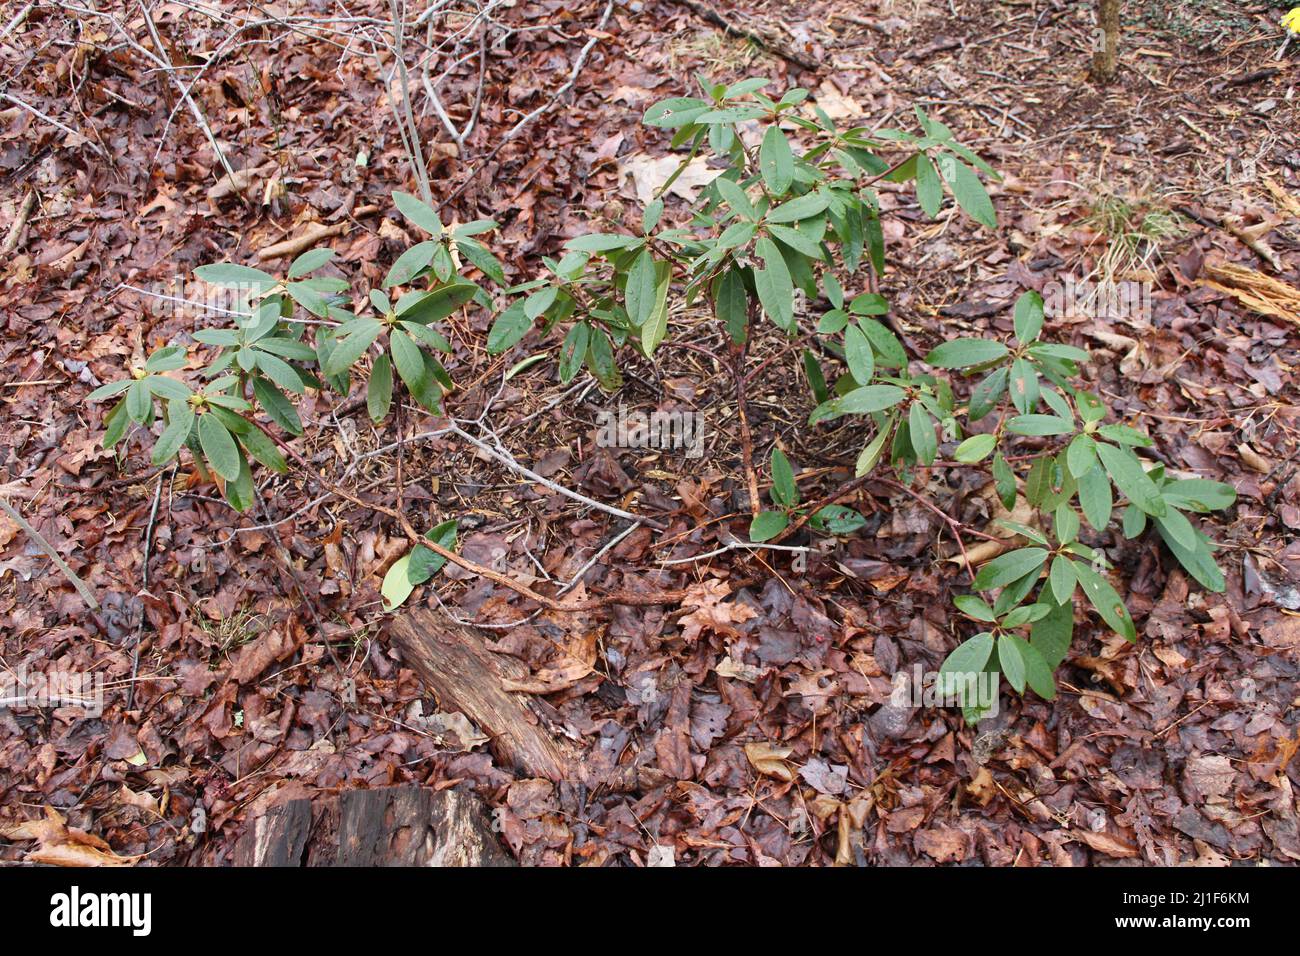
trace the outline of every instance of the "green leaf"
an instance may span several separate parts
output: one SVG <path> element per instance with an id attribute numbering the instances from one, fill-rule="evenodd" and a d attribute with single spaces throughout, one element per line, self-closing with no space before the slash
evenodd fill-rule
<path id="1" fill-rule="evenodd" d="M 612 234 L 587 234 L 571 239 L 565 243 L 565 248 L 575 251 L 588 252 L 600 254 L 626 248 L 633 245 L 643 243 L 643 239 L 632 235 Z"/>
<path id="2" fill-rule="evenodd" d="M 738 268 L 732 268 L 722 275 L 718 285 L 715 312 L 717 316 L 726 326 L 734 343 L 742 344 L 746 341 L 748 316 L 747 309 L 747 295 L 743 278 Z"/>
<path id="3" fill-rule="evenodd" d="M 967 463 L 977 463 L 988 457 L 994 450 L 996 446 L 996 436 L 992 434 L 980 434 L 969 437 L 958 446 L 954 453 L 954 457 L 958 462 Z"/>
<path id="4" fill-rule="evenodd" d="M 1055 670 L 1067 655 L 1072 638 L 1074 606 L 1072 601 L 1057 606 L 1031 627 L 1030 643 L 1039 653 L 1050 671 Z"/>
<path id="5" fill-rule="evenodd" d="M 933 463 L 937 453 L 937 442 L 933 420 L 919 401 L 914 401 L 909 408 L 909 436 L 918 461 L 927 466 Z"/>
<path id="6" fill-rule="evenodd" d="M 383 325 L 377 321 L 367 319 L 365 324 L 360 325 L 335 345 L 322 369 L 323 374 L 328 377 L 346 372 L 362 356 L 383 330 Z"/>
<path id="7" fill-rule="evenodd" d="M 399 329 L 392 329 L 390 333 L 390 349 L 394 365 L 399 376 L 413 395 L 417 396 L 424 392 L 429 383 L 429 377 L 425 366 L 423 353 L 405 332 Z"/>
<path id="8" fill-rule="evenodd" d="M 1021 650 L 1021 645 L 1028 647 L 1027 643 L 1011 635 L 1002 634 L 997 641 L 998 660 L 1000 668 L 1010 684 L 1019 693 L 1023 693 L 1025 686 L 1025 663 Z"/>
<path id="9" fill-rule="evenodd" d="M 992 465 L 992 473 L 995 480 L 995 489 L 1001 502 L 1008 511 L 1013 509 L 1017 495 L 1017 485 L 1015 475 L 1002 454 L 998 451 L 995 455 Z"/>
<path id="10" fill-rule="evenodd" d="M 184 346 L 168 346 L 155 351 L 147 360 L 145 366 L 146 371 L 152 373 L 182 369 L 186 363 L 186 354 Z"/>
<path id="11" fill-rule="evenodd" d="M 1031 290 L 1024 293 L 1017 299 L 1014 310 L 1014 327 L 1017 340 L 1021 345 L 1028 345 L 1036 341 L 1043 327 L 1044 321 L 1044 301 L 1040 293 Z"/>
<path id="12" fill-rule="evenodd" d="M 995 208 L 978 176 L 970 167 L 950 156 L 945 155 L 940 162 L 940 171 L 944 176 L 959 206 L 978 222 L 991 229 L 996 228 L 997 224 Z"/>
<path id="13" fill-rule="evenodd" d="M 1004 366 L 995 369 L 972 390 L 968 406 L 968 417 L 971 422 L 979 421 L 995 408 L 998 401 L 1007 389 L 1009 377 L 1009 369 Z"/>
<path id="14" fill-rule="evenodd" d="M 1077 581 L 1073 566 L 1070 560 L 1062 555 L 1058 555 L 1053 558 L 1049 574 L 1049 582 L 1051 590 L 1057 604 L 1065 604 L 1071 600 Z"/>
<path id="15" fill-rule="evenodd" d="M 241 457 L 232 436 L 213 414 L 203 414 L 198 421 L 198 433 L 201 447 L 205 457 L 216 473 L 229 482 L 235 481 L 239 476 Z"/>
<path id="16" fill-rule="evenodd" d="M 1021 358 L 1015 360 L 1010 367 L 1009 390 L 1013 405 L 1022 414 L 1031 414 L 1039 402 L 1040 388 L 1037 368 L 1027 360 Z"/>
<path id="17" fill-rule="evenodd" d="M 1186 548 L 1168 532 L 1162 523 L 1157 520 L 1157 531 L 1164 542 L 1185 570 L 1201 585 L 1212 592 L 1221 593 L 1226 589 L 1226 582 L 1223 574 L 1214 559 L 1209 540 L 1202 532 L 1194 529 L 1197 545 L 1192 549 Z"/>
<path id="18" fill-rule="evenodd" d="M 836 410 L 836 414 L 869 414 L 887 409 L 902 402 L 907 394 L 898 386 L 882 384 L 864 386 L 853 390 L 832 402 Z"/>
<path id="19" fill-rule="evenodd" d="M 942 205 L 943 191 L 942 184 L 930 160 L 923 152 L 916 156 L 916 189 L 918 201 L 926 216 L 932 219 L 937 215 Z"/>
<path id="20" fill-rule="evenodd" d="M 422 241 L 403 252 L 390 269 L 384 282 L 385 288 L 406 284 L 431 263 L 440 244 L 431 241 Z"/>
<path id="21" fill-rule="evenodd" d="M 907 364 L 907 355 L 901 343 L 891 330 L 875 319 L 864 318 L 859 320 L 858 324 L 871 342 L 877 354 L 877 364 L 886 368 L 904 368 Z"/>
<path id="22" fill-rule="evenodd" d="M 252 479 L 250 467 L 244 456 L 236 452 L 238 467 L 238 475 L 233 479 L 225 482 L 224 495 L 226 499 L 236 511 L 243 512 L 252 507 L 255 499 L 255 490 Z"/>
<path id="23" fill-rule="evenodd" d="M 820 214 L 827 208 L 828 198 L 823 193 L 817 192 L 803 195 L 773 208 L 769 210 L 765 218 L 768 223 L 789 223 L 811 218 Z"/>
<path id="24" fill-rule="evenodd" d="M 741 226 L 746 226 L 751 230 L 750 235 L 752 237 L 753 222 L 758 219 L 757 213 L 749 197 L 745 191 L 739 184 L 724 176 L 720 176 L 712 181 L 719 194 L 731 209 L 750 222 L 733 224 L 732 229 Z M 735 245 L 743 244 L 749 239 L 745 239 Z M 734 246 L 726 245 L 727 249 Z"/>
<path id="25" fill-rule="evenodd" d="M 787 457 L 779 448 L 773 447 L 770 458 L 773 483 L 771 491 L 773 500 L 776 504 L 783 506 L 793 506 L 799 502 L 799 494 L 792 466 Z"/>
<path id="26" fill-rule="evenodd" d="M 992 654 L 994 646 L 994 639 L 992 633 L 981 633 L 962 643 L 949 654 L 942 664 L 939 671 L 940 676 L 955 675 L 964 676 L 983 672 Z"/>
<path id="27" fill-rule="evenodd" d="M 991 623 L 995 622 L 996 618 L 991 607 L 980 597 L 970 594 L 953 597 L 953 603 L 960 612 L 976 620 Z"/>
<path id="28" fill-rule="evenodd" d="M 1098 466 L 1078 478 L 1078 494 L 1081 507 L 1090 526 L 1099 531 L 1105 530 L 1111 519 L 1114 503 L 1110 481 L 1101 467 Z"/>
<path id="29" fill-rule="evenodd" d="M 936 368 L 957 369 L 979 365 L 1005 357 L 1009 354 L 1009 349 L 1003 344 L 994 340 L 971 338 L 961 338 L 943 343 L 930 352 L 925 358 L 926 364 Z"/>
<path id="30" fill-rule="evenodd" d="M 1106 578 L 1092 569 L 1090 565 L 1077 561 L 1071 561 L 1084 593 L 1106 623 L 1116 632 L 1131 642 L 1136 642 L 1136 629 L 1133 621 L 1119 594 Z"/>
<path id="31" fill-rule="evenodd" d="M 139 424 L 148 425 L 153 419 L 153 399 L 147 379 L 140 379 L 132 382 L 126 393 L 125 405 L 127 414 L 131 420 Z"/>
<path id="32" fill-rule="evenodd" d="M 268 381 L 259 377 L 253 380 L 254 393 L 258 401 L 271 419 L 284 430 L 295 435 L 300 435 L 304 432 L 301 421 L 292 402 Z"/>
<path id="33" fill-rule="evenodd" d="M 195 276 L 207 283 L 220 287 L 251 286 L 258 289 L 270 288 L 278 284 L 278 280 L 273 276 L 254 268 L 233 263 L 220 263 L 201 266 L 195 269 Z"/>
<path id="34" fill-rule="evenodd" d="M 864 448 L 857 460 L 855 468 L 855 477 L 861 477 L 871 471 L 875 466 L 880 458 L 889 435 L 889 429 L 881 428 L 873 439 Z"/>
<path id="35" fill-rule="evenodd" d="M 816 513 L 809 522 L 817 528 L 822 529 L 831 534 L 843 536 L 854 534 L 866 525 L 866 519 L 860 513 L 850 508 L 839 505 L 828 505 Z"/>
<path id="36" fill-rule="evenodd" d="M 581 368 L 587 353 L 590 329 L 586 322 L 578 322 L 573 325 L 566 335 L 561 348 L 559 367 L 559 376 L 562 383 L 567 384 L 573 379 Z"/>
<path id="37" fill-rule="evenodd" d="M 408 570 L 408 577 L 415 583 L 422 583 L 437 574 L 447 562 L 447 558 L 421 543 L 412 550 Z M 450 519 L 441 523 L 424 535 L 426 539 L 444 549 L 450 551 L 455 550 L 458 524 L 456 519 Z"/>
<path id="38" fill-rule="evenodd" d="M 1096 467 L 1098 463 L 1095 442 L 1088 434 L 1080 433 L 1072 439 L 1066 451 L 1066 462 L 1068 470 L 1077 479 L 1081 478 Z"/>
<path id="39" fill-rule="evenodd" d="M 656 305 L 657 275 L 655 260 L 648 249 L 643 249 L 638 255 L 627 275 L 625 297 L 627 313 L 633 325 L 639 329 L 653 313 Z"/>
<path id="40" fill-rule="evenodd" d="M 1080 526 L 1079 516 L 1067 503 L 1062 503 L 1055 509 L 1054 518 L 1054 530 L 1058 543 L 1065 545 L 1076 540 Z"/>
<path id="41" fill-rule="evenodd" d="M 391 406 L 393 384 L 391 362 L 387 353 L 380 355 L 374 362 L 367 388 L 367 410 L 372 421 L 378 422 L 386 418 Z"/>
<path id="42" fill-rule="evenodd" d="M 252 425 L 238 435 L 238 441 L 252 457 L 265 466 L 270 468 L 278 473 L 285 474 L 288 470 L 288 464 L 272 439 L 256 425 Z"/>
<path id="43" fill-rule="evenodd" d="M 128 378 L 109 383 L 103 385 L 91 392 L 86 398 L 87 401 L 93 402 L 97 402 L 121 393 L 131 386 L 135 379 Z"/>
<path id="44" fill-rule="evenodd" d="M 870 316 L 887 314 L 889 310 L 889 303 L 883 296 L 878 293 L 869 292 L 858 295 L 849 303 L 848 310 L 855 315 Z"/>
<path id="45" fill-rule="evenodd" d="M 783 512 L 764 511 L 755 516 L 752 520 L 749 531 L 751 542 L 761 543 L 774 537 L 786 528 L 789 522 L 789 516 Z"/>
<path id="46" fill-rule="evenodd" d="M 498 259 L 483 244 L 471 239 L 457 239 L 456 244 L 458 251 L 486 276 L 499 285 L 505 285 L 507 280 L 504 268 Z"/>
<path id="47" fill-rule="evenodd" d="M 334 250 L 326 248 L 319 248 L 304 252 L 293 260 L 286 276 L 290 279 L 296 279 L 306 275 L 325 265 L 334 255 Z"/>
<path id="48" fill-rule="evenodd" d="M 1146 529 L 1148 516 L 1133 504 L 1129 504 L 1124 511 L 1122 519 L 1122 528 L 1125 538 L 1131 540 L 1142 534 Z"/>
<path id="49" fill-rule="evenodd" d="M 416 197 L 401 191 L 393 192 L 394 203 L 399 211 L 411 222 L 418 227 L 427 232 L 435 239 L 439 238 L 443 231 L 443 225 L 436 211 Z"/>
<path id="50" fill-rule="evenodd" d="M 1200 545 L 1196 530 L 1186 516 L 1175 508 L 1168 507 L 1164 516 L 1155 519 L 1158 527 L 1166 534 L 1161 535 L 1174 541 L 1187 551 L 1193 551 Z"/>
<path id="51" fill-rule="evenodd" d="M 305 390 L 304 382 L 296 369 L 281 359 L 271 354 L 259 350 L 257 356 L 257 368 L 277 385 L 281 388 L 296 394 L 302 394 Z"/>
<path id="52" fill-rule="evenodd" d="M 520 342 L 532 326 L 532 321 L 525 314 L 524 300 L 518 300 L 498 315 L 488 335 L 487 346 L 489 354 L 496 355 L 508 350 Z"/>
<path id="53" fill-rule="evenodd" d="M 1029 436 L 1047 436 L 1069 434 L 1075 430 L 1073 423 L 1053 415 L 1037 414 L 1013 416 L 1007 423 L 1007 430 L 1019 434 Z"/>
<path id="54" fill-rule="evenodd" d="M 770 235 L 795 251 L 813 260 L 818 260 L 822 258 L 822 251 L 820 240 L 808 232 L 802 231 L 798 228 L 775 224 L 768 224 L 768 231 Z"/>
<path id="55" fill-rule="evenodd" d="M 651 314 L 641 327 L 641 341 L 643 349 L 648 356 L 652 356 L 655 350 L 667 335 L 668 305 L 667 300 L 671 279 L 671 271 L 664 262 L 655 269 L 658 275 Z"/>
<path id="56" fill-rule="evenodd" d="M 153 465 L 160 466 L 171 460 L 179 451 L 189 437 L 195 422 L 195 413 L 189 405 L 184 403 L 177 403 L 169 407 L 170 422 L 155 444 L 151 458 Z"/>
<path id="57" fill-rule="evenodd" d="M 788 332 L 793 332 L 795 325 L 793 306 L 793 284 L 785 261 L 775 243 L 769 237 L 762 237 L 755 243 L 755 253 L 764 260 L 764 268 L 754 270 L 755 285 L 759 299 L 765 313 L 778 327 Z"/>
<path id="58" fill-rule="evenodd" d="M 188 386 L 178 380 L 161 375 L 150 375 L 144 380 L 151 394 L 167 400 L 186 400 L 192 396 L 193 392 Z"/>
<path id="59" fill-rule="evenodd" d="M 1145 434 L 1128 426 L 1120 424 L 1101 425 L 1097 430 L 1098 434 L 1118 444 L 1139 447 L 1149 447 L 1154 444 L 1153 440 Z"/>
<path id="60" fill-rule="evenodd" d="M 1210 479 L 1173 479 L 1162 488 L 1162 494 L 1168 504 L 1181 509 L 1202 513 L 1229 508 L 1236 500 L 1236 490 L 1230 485 Z"/>
<path id="61" fill-rule="evenodd" d="M 786 138 L 776 124 L 769 126 L 760 145 L 759 162 L 762 177 L 768 189 L 778 197 L 784 195 L 789 189 L 793 180 L 795 169 L 793 154 Z"/>
<path id="62" fill-rule="evenodd" d="M 844 331 L 844 348 L 846 362 L 853 379 L 861 385 L 867 385 L 875 373 L 875 363 L 874 352 L 866 335 L 857 324 L 848 324 Z"/>
<path id="63" fill-rule="evenodd" d="M 1033 547 L 1012 551 L 993 559 L 982 566 L 977 574 L 973 585 L 976 590 L 987 590 L 1005 585 L 1026 576 L 1040 571 L 1048 556 L 1048 552 L 1045 548 Z"/>
<path id="64" fill-rule="evenodd" d="M 381 586 L 381 594 L 384 599 L 384 611 L 392 611 L 404 603 L 413 591 L 415 586 L 410 580 L 408 574 L 412 555 L 407 554 L 395 562 L 389 569 L 385 576 Z"/>
<path id="65" fill-rule="evenodd" d="M 1167 509 L 1157 487 L 1146 473 L 1138 459 L 1131 453 L 1103 442 L 1096 442 L 1096 451 L 1107 473 L 1116 486 L 1139 508 L 1153 517 L 1163 517 Z"/>
<path id="66" fill-rule="evenodd" d="M 999 639 L 999 658 L 1009 683 L 1022 694 L 1025 684 L 1046 700 L 1053 700 L 1057 694 L 1051 668 L 1040 652 L 1018 635 L 1006 634 Z M 1014 660 L 1020 682 L 1019 687 L 1006 668 L 1008 660 Z"/>

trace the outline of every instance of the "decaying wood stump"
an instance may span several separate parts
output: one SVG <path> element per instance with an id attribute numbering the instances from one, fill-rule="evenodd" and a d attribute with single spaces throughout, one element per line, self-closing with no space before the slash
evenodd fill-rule
<path id="1" fill-rule="evenodd" d="M 488 746 L 500 762 L 527 777 L 543 777 L 555 782 L 578 779 L 579 760 L 568 742 L 544 729 L 542 719 L 530 706 L 530 696 L 506 691 L 502 680 L 522 682 L 530 676 L 527 667 L 516 659 L 490 651 L 486 640 L 476 632 L 425 610 L 414 610 L 398 617 L 392 624 L 391 635 L 404 660 L 438 700 L 444 710 L 462 712 L 490 738 Z"/>
<path id="2" fill-rule="evenodd" d="M 235 845 L 235 865 L 266 867 L 337 866 L 431 866 L 435 867 L 508 866 L 516 865 L 491 829 L 483 803 L 472 795 L 453 791 L 435 791 L 415 785 L 343 792 L 342 797 L 287 801 L 252 822 Z"/>

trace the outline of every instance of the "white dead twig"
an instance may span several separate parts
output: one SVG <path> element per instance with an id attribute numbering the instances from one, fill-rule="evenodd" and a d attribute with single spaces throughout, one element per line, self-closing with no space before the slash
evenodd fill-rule
<path id="1" fill-rule="evenodd" d="M 100 606 L 92 590 L 70 567 L 42 534 L 38 531 L 4 498 L 0 498 L 0 507 L 54 563 L 59 570 L 74 587 L 85 604 L 92 610 L 97 610 Z"/>
<path id="2" fill-rule="evenodd" d="M 83 140 L 90 149 L 102 158 L 107 158 L 105 151 L 97 144 L 84 135 L 15 96 L 8 93 L 0 93 L 0 98 L 8 101 L 75 138 Z"/>

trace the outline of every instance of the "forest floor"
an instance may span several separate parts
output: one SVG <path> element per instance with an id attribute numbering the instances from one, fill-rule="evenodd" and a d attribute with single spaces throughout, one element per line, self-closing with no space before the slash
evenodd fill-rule
<path id="1" fill-rule="evenodd" d="M 1086 79 L 1093 32 L 1086 3 L 994 2 L 621 3 L 599 30 L 605 3 L 519 0 L 498 17 L 515 32 L 488 54 L 479 127 L 458 147 L 430 113 L 421 120 L 446 218 L 500 220 L 493 244 L 517 282 L 577 231 L 640 220 L 639 191 L 667 153 L 667 137 L 638 121 L 652 101 L 685 93 L 696 72 L 724 82 L 753 74 L 806 89 L 836 122 L 905 126 L 919 103 L 998 169 L 996 232 L 952 210 L 929 222 L 906 192 L 883 192 L 891 266 L 881 284 L 913 357 L 956 334 L 1010 333 L 1010 304 L 1022 290 L 1105 276 L 1148 284 L 1151 309 L 1124 317 L 1054 314 L 1049 334 L 1094 352 L 1087 379 L 1121 420 L 1147 429 L 1167 467 L 1232 483 L 1238 504 L 1208 521 L 1229 581 L 1226 594 L 1202 592 L 1151 538 L 1101 537 L 1141 634 L 1131 646 L 1081 610 L 1055 702 L 1004 695 L 998 716 L 971 729 L 956 711 L 891 704 L 892 675 L 935 667 L 963 635 L 949 598 L 969 584 L 941 519 L 919 500 L 870 484 L 849 501 L 869 523 L 795 569 L 784 553 L 735 551 L 691 562 L 746 532 L 736 408 L 721 332 L 690 311 L 671 315 L 696 348 L 663 349 L 657 365 L 631 362 L 620 394 L 557 384 L 554 351 L 503 383 L 503 373 L 546 343 L 537 331 L 503 357 L 485 352 L 486 313 L 452 320 L 453 415 L 485 420 L 521 463 L 588 496 L 655 517 L 667 530 L 640 527 L 601 553 L 627 526 L 499 467 L 456 439 L 414 440 L 434 423 L 409 414 L 401 446 L 404 508 L 423 527 L 457 516 L 463 553 L 547 592 L 581 574 L 578 590 L 688 588 L 680 606 L 539 614 L 514 592 L 451 566 L 410 602 L 489 626 L 498 648 L 538 673 L 533 704 L 598 773 L 619 771 L 620 787 L 516 778 L 473 727 L 442 713 L 390 644 L 378 587 L 407 542 L 387 518 L 290 478 L 261 481 L 265 510 L 238 516 L 186 468 L 151 469 L 148 435 L 102 451 L 103 411 L 83 397 L 152 350 L 214 320 L 173 300 L 194 296 L 193 267 L 255 254 L 317 222 L 336 226 L 334 272 L 377 284 L 407 240 L 388 197 L 413 185 L 377 65 L 357 38 L 388 4 L 361 2 L 327 23 L 322 4 L 290 2 L 232 43 L 239 4 L 160 3 L 152 11 L 169 57 L 247 189 L 229 190 L 206 133 L 134 43 L 153 50 L 138 5 L 37 4 L 0 41 L 6 100 L 0 103 L 0 235 L 27 218 L 0 263 L 0 491 L 52 544 L 101 602 L 95 614 L 19 525 L 0 514 L 0 665 L 7 674 L 70 670 L 104 676 L 103 715 L 72 708 L 0 711 L 0 858 L 219 865 L 251 818 L 291 798 L 404 782 L 470 788 L 491 805 L 510 850 L 526 864 L 1135 864 L 1300 862 L 1300 540 L 1300 416 L 1292 372 L 1300 361 L 1297 306 L 1249 300 L 1264 275 L 1300 287 L 1300 44 L 1279 60 L 1278 8 L 1264 4 L 1130 2 L 1119 82 L 1100 89 Z M 796 374 L 799 344 L 770 337 L 752 359 L 749 410 L 758 458 L 777 442 L 799 466 L 806 499 L 850 476 L 864 433 L 853 426 L 806 428 L 811 399 Z M 322 394 L 307 399 L 301 454 L 364 500 L 394 505 L 397 432 L 372 426 L 360 403 Z M 618 405 L 699 412 L 706 426 L 704 455 L 596 447 L 597 415 Z M 995 529 L 976 472 L 919 475 L 920 497 L 970 527 Z M 561 87 L 591 40 L 572 92 L 495 153 L 500 137 Z M 480 79 L 471 64 L 441 88 L 455 118 L 466 117 Z M 67 820 L 38 847 L 21 823 L 49 814 Z M 703 8 L 768 39 L 763 47 L 715 28 Z M 1207 279 L 1220 262 L 1239 266 L 1242 286 Z"/>

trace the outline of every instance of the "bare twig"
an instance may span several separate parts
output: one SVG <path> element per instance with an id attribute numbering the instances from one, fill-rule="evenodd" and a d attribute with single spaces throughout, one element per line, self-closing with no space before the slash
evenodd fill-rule
<path id="1" fill-rule="evenodd" d="M 573 87 L 599 37 L 591 36 L 578 55 L 565 83 L 555 92 L 547 102 L 522 118 L 501 138 L 487 156 L 479 161 L 458 187 L 440 202 L 439 209 L 444 208 L 465 190 L 480 171 L 498 155 L 500 151 L 531 123 L 552 109 L 557 102 Z M 609 0 L 595 29 L 602 32 L 611 15 L 614 7 L 614 0 Z"/>
<path id="2" fill-rule="evenodd" d="M 4 498 L 0 498 L 0 507 L 31 539 L 53 562 L 74 587 L 85 604 L 92 610 L 98 610 L 100 605 L 92 591 L 61 557 L 45 537 L 38 531 Z"/>
<path id="3" fill-rule="evenodd" d="M 138 674 L 140 649 L 145 617 L 145 608 L 144 599 L 149 589 L 149 563 L 152 547 L 153 534 L 160 502 L 164 475 L 160 472 L 158 476 L 148 523 L 144 535 L 142 549 L 142 573 L 140 613 L 133 641 L 131 679 L 127 700 L 127 710 L 133 709 L 136 680 Z"/>
<path id="4" fill-rule="evenodd" d="M 29 190 L 2 245 L 0 245 L 0 257 L 7 256 L 17 249 L 22 232 L 28 221 L 35 207 L 36 201 L 36 193 L 34 189 Z"/>
<path id="5" fill-rule="evenodd" d="M 0 98 L 8 101 L 25 110 L 42 120 L 54 126 L 68 135 L 84 140 L 87 146 L 101 158 L 107 158 L 107 155 L 103 149 L 83 134 L 76 131 L 58 120 L 51 117 L 17 97 L 7 93 L 0 93 Z"/>

